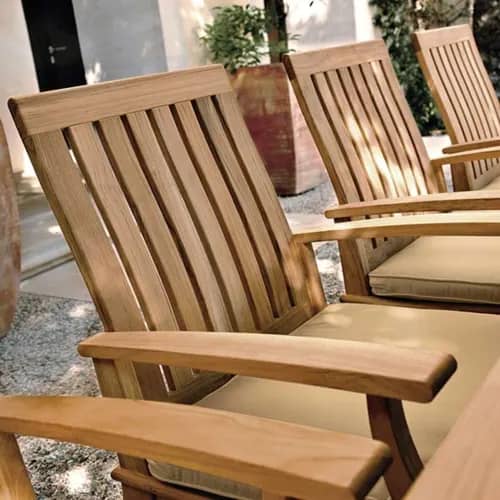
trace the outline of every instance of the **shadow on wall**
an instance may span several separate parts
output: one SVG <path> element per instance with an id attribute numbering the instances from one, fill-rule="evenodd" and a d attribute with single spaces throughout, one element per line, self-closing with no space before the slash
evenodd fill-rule
<path id="1" fill-rule="evenodd" d="M 167 67 L 162 28 L 157 0 L 117 0 L 101 2 L 94 0 L 73 0 L 75 16 L 87 81 L 89 83 L 165 71 Z"/>

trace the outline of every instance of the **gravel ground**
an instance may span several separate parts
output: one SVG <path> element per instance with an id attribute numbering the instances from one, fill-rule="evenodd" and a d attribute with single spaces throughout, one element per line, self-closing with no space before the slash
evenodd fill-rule
<path id="1" fill-rule="evenodd" d="M 89 360 L 78 357 L 76 348 L 79 342 L 100 329 L 100 322 L 92 303 L 68 299 L 21 293 L 14 322 L 8 335 L 0 340 L 0 394 L 41 394 L 98 395 L 98 390 L 92 366 Z M 108 475 L 118 462 L 113 454 L 85 447 L 30 438 L 21 438 L 21 447 L 39 499 L 121 499 L 120 487 Z M 328 243 L 316 247 L 317 259 L 328 301 L 335 302 L 343 289 L 337 245 Z M 335 200 L 329 182 L 298 196 L 281 198 L 282 205 L 287 213 L 322 213 L 323 209 Z"/>
<path id="2" fill-rule="evenodd" d="M 280 197 L 280 201 L 283 208 L 286 213 L 320 214 L 329 206 L 336 202 L 336 197 L 331 184 L 330 181 L 326 181 L 315 188 L 296 196 L 288 196 Z"/>
<path id="3" fill-rule="evenodd" d="M 78 343 L 89 335 L 100 330 L 100 322 L 92 303 L 25 293 L 20 293 L 15 319 L 8 335 L 0 340 L 0 394 L 15 394 L 90 395 L 95 396 L 99 393 L 91 362 L 87 359 L 79 357 L 76 350 Z M 117 464 L 115 456 L 111 453 L 71 444 L 65 444 L 41 439 L 21 438 L 20 442 L 25 462 L 31 474 L 38 499 L 120 499 L 120 487 L 109 478 L 109 473 Z"/>

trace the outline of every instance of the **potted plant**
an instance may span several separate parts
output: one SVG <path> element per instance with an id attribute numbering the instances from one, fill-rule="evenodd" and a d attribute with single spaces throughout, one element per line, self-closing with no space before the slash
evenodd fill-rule
<path id="1" fill-rule="evenodd" d="M 286 31 L 286 12 L 283 2 L 266 1 L 264 9 L 248 5 L 244 6 L 236 5 L 214 8 L 214 21 L 205 27 L 205 33 L 201 38 L 205 44 L 213 62 L 222 63 L 229 72 L 247 125 L 268 170 L 277 192 L 281 195 L 297 194 L 319 185 L 326 177 L 325 169 L 299 107 L 283 66 L 280 61 L 282 55 L 288 51 L 288 41 L 297 37 L 289 37 Z M 260 64 L 268 55 L 271 62 L 267 64 Z"/>

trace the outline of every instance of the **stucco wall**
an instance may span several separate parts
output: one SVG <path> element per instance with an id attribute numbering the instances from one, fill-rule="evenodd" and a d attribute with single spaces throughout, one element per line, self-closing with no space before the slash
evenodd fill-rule
<path id="1" fill-rule="evenodd" d="M 5 129 L 14 171 L 18 172 L 22 171 L 25 165 L 29 163 L 22 143 L 19 137 L 7 108 L 7 101 L 8 97 L 36 92 L 38 87 L 34 65 L 32 58 L 30 45 L 22 7 L 20 0 L 1 0 L 0 17 L 0 48 L 0 119 L 3 123 Z"/>
<path id="2" fill-rule="evenodd" d="M 168 68 L 165 54 L 162 29 L 158 4 L 158 0 L 73 0 L 74 11 L 87 80 L 90 83 L 164 71 Z"/>
<path id="3" fill-rule="evenodd" d="M 308 50 L 323 47 L 337 43 L 374 38 L 368 4 L 368 0 L 316 0 L 311 7 L 309 0 L 288 0 L 289 9 L 288 28 L 290 34 L 300 34 L 300 39 L 291 46 L 297 50 Z M 249 3 L 263 7 L 263 0 L 158 0 L 162 22 L 166 52 L 169 68 L 173 69 L 205 64 L 209 61 L 199 41 L 199 37 L 204 25 L 212 19 L 211 9 L 218 5 L 241 4 Z"/>
<path id="4" fill-rule="evenodd" d="M 199 37 L 203 30 L 204 25 L 212 20 L 211 10 L 214 6 L 237 4 L 243 5 L 250 4 L 262 6 L 264 0 L 158 0 L 163 30 L 165 47 L 169 68 L 176 69 L 207 64 L 209 61 L 201 43 Z"/>

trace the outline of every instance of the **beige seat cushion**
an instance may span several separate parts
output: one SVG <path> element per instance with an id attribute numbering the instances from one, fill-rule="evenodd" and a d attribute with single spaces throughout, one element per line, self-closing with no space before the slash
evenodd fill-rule
<path id="1" fill-rule="evenodd" d="M 425 300 L 470 303 L 500 304 L 500 237 L 491 237 L 434 236 L 419 238 L 389 258 L 369 274 L 369 281 L 373 295 Z"/>
<path id="2" fill-rule="evenodd" d="M 459 370 L 437 398 L 430 404 L 405 404 L 408 420 L 418 448 L 424 460 L 431 456 L 470 397 L 500 354 L 500 316 L 458 312 L 353 304 L 336 304 L 328 307 L 296 331 L 293 335 L 355 340 L 417 348 L 433 349 L 451 353 L 457 358 Z M 227 384 L 203 399 L 199 404 L 202 406 L 267 417 L 367 436 L 369 431 L 364 395 L 316 387 L 244 377 L 235 377 Z M 150 463 L 151 474 L 159 479 L 226 495 L 232 498 L 259 498 L 259 492 L 253 488 L 203 474 L 163 464 Z M 372 498 L 385 499 L 388 495 L 381 480 L 371 494 Z"/>
<path id="3" fill-rule="evenodd" d="M 481 190 L 500 190 L 500 175 L 495 177 L 494 177 L 492 181 L 491 181 L 480 189 Z"/>

